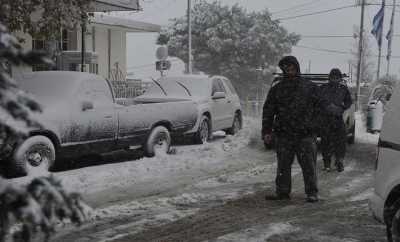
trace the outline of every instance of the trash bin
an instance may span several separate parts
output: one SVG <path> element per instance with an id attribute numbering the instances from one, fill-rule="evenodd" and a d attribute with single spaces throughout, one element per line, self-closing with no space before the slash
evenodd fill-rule
<path id="1" fill-rule="evenodd" d="M 383 102 L 380 100 L 371 100 L 368 105 L 367 114 L 367 131 L 373 133 L 380 132 L 383 120 L 384 113 Z"/>

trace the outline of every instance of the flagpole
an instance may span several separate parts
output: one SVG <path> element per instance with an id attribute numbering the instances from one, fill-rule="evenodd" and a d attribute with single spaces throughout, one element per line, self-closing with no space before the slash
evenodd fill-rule
<path id="1" fill-rule="evenodd" d="M 387 59 L 387 70 L 386 74 L 388 77 L 390 70 L 391 52 L 392 50 L 392 40 L 394 29 L 394 23 L 396 4 L 396 0 L 393 0 L 393 6 L 391 19 L 390 28 L 389 32 L 387 36 L 388 42 Z"/>
<path id="2" fill-rule="evenodd" d="M 384 13 L 383 11 L 382 22 L 382 28 L 378 34 L 379 35 L 378 40 L 379 51 L 378 56 L 378 61 L 377 76 L 377 80 L 379 80 L 380 76 L 381 59 L 382 42 L 383 23 L 384 21 Z M 382 3 L 382 8 L 384 12 L 385 6 L 385 0 L 383 0 Z"/>

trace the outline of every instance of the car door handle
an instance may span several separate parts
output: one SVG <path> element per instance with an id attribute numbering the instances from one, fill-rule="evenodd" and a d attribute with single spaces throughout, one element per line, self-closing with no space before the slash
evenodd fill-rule
<path id="1" fill-rule="evenodd" d="M 106 115 L 108 116 L 104 116 L 104 118 L 108 118 L 106 119 L 112 118 L 112 115 Z"/>
<path id="2" fill-rule="evenodd" d="M 231 100 L 228 100 L 227 103 L 231 103 Z"/>

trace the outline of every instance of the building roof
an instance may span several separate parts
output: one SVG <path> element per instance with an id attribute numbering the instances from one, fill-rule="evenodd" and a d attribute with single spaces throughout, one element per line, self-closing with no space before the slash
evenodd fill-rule
<path id="1" fill-rule="evenodd" d="M 94 6 L 94 11 L 96 12 L 111 11 L 137 11 L 141 10 L 141 8 L 139 4 L 139 0 L 96 0 Z"/>
<path id="2" fill-rule="evenodd" d="M 122 28 L 128 32 L 160 32 L 161 28 L 161 26 L 159 25 L 143 22 L 130 19 L 107 15 L 108 14 L 98 13 L 93 13 L 93 17 L 91 20 L 92 23 L 100 25 L 110 26 Z"/>

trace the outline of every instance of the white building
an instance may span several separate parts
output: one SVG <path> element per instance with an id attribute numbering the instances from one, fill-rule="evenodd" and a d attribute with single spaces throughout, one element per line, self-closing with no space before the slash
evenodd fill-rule
<path id="1" fill-rule="evenodd" d="M 134 1 L 130 0 L 121 1 L 105 0 L 98 0 L 93 7 L 95 12 L 89 16 L 89 22 L 86 26 L 84 41 L 82 41 L 82 27 L 72 31 L 61 30 L 61 37 L 59 40 L 59 47 L 60 51 L 57 60 L 57 69 L 62 70 L 68 70 L 81 71 L 82 58 L 85 64 L 83 68 L 86 72 L 96 73 L 113 80 L 124 80 L 126 76 L 127 49 L 126 51 L 126 34 L 132 32 L 159 32 L 161 27 L 158 25 L 131 20 L 108 15 L 109 14 L 96 11 L 125 11 L 140 10 L 138 0 Z M 51 48 L 49 41 L 34 39 L 27 34 L 18 33 L 18 35 L 24 38 L 25 42 L 22 44 L 25 49 L 47 49 Z M 12 73 L 15 78 L 23 78 L 23 73 L 33 71 L 45 70 L 49 67 L 37 65 L 32 67 L 21 67 L 13 68 Z M 85 55 L 81 58 L 84 51 Z"/>

